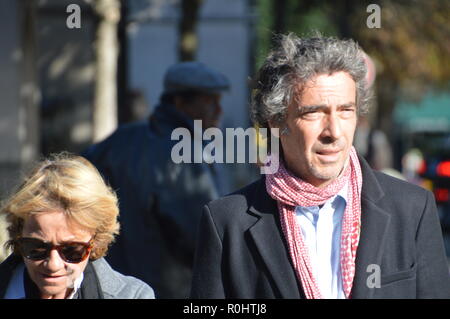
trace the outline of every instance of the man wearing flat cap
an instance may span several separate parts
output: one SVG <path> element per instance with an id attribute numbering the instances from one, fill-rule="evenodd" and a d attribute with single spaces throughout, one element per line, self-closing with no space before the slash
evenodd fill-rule
<path id="1" fill-rule="evenodd" d="M 228 191 L 216 167 L 206 163 L 174 163 L 171 157 L 172 147 L 179 141 L 171 139 L 172 132 L 177 128 L 186 128 L 194 137 L 194 120 L 201 120 L 203 129 L 217 126 L 222 112 L 220 103 L 221 93 L 229 88 L 229 81 L 224 75 L 199 62 L 183 62 L 171 66 L 167 71 L 164 78 L 164 90 L 160 98 L 160 103 L 147 121 L 128 124 L 122 126 L 104 141 L 90 147 L 84 155 L 97 167 L 118 195 L 120 207 L 121 232 L 106 258 L 121 273 L 134 276 L 150 284 L 154 289 L 157 298 L 186 298 L 189 294 L 196 234 L 203 205 Z"/>

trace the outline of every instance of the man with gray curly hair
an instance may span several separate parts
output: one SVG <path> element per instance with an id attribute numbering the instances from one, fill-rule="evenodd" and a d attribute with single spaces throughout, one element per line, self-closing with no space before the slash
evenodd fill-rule
<path id="1" fill-rule="evenodd" d="M 279 160 L 278 170 L 264 176 L 258 181 L 232 194 L 211 202 L 205 206 L 197 246 L 191 297 L 196 298 L 306 298 L 310 299 L 389 298 L 450 298 L 450 279 L 437 212 L 433 195 L 424 189 L 372 170 L 365 160 L 358 155 L 352 145 L 358 116 L 369 111 L 371 92 L 368 84 L 364 53 L 356 42 L 318 35 L 308 38 L 298 38 L 294 33 L 279 37 L 278 44 L 268 56 L 255 79 L 251 109 L 252 117 L 257 127 L 268 128 L 281 140 L 280 153 L 272 152 L 271 160 Z"/>

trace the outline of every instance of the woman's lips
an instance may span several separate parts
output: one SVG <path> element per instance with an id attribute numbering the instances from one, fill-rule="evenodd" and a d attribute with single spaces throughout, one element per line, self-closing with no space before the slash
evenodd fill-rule
<path id="1" fill-rule="evenodd" d="M 53 275 L 41 274 L 42 278 L 46 281 L 52 282 L 54 281 L 58 281 L 66 277 L 66 275 Z"/>

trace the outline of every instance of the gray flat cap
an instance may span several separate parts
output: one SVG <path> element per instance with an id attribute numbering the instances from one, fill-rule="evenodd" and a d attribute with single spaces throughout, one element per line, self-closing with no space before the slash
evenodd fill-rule
<path id="1" fill-rule="evenodd" d="M 171 66 L 167 71 L 164 78 L 164 93 L 176 93 L 190 91 L 196 91 L 214 94 L 226 90 L 230 87 L 229 81 L 224 75 L 200 62 L 182 62 Z"/>

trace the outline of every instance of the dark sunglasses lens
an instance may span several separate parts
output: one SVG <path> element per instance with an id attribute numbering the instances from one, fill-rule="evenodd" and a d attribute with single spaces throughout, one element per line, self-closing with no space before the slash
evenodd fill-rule
<path id="1" fill-rule="evenodd" d="M 61 257 L 66 261 L 72 263 L 78 263 L 84 260 L 87 255 L 88 251 L 88 247 L 84 245 L 77 243 L 72 243 L 70 244 L 62 245 L 60 249 L 59 249 Z"/>
<path id="2" fill-rule="evenodd" d="M 20 250 L 25 257 L 32 260 L 41 260 L 47 258 L 48 254 L 49 254 L 50 246 L 46 243 L 38 239 L 28 238 L 23 238 L 18 241 L 20 249 Z"/>
<path id="3" fill-rule="evenodd" d="M 23 256 L 29 259 L 34 260 L 41 260 L 45 259 L 49 256 L 52 245 L 41 240 L 33 238 L 20 238 L 17 242 L 20 251 Z M 63 260 L 70 263 L 78 263 L 86 259 L 89 252 L 89 246 L 81 243 L 69 243 L 57 246 L 58 253 Z"/>

